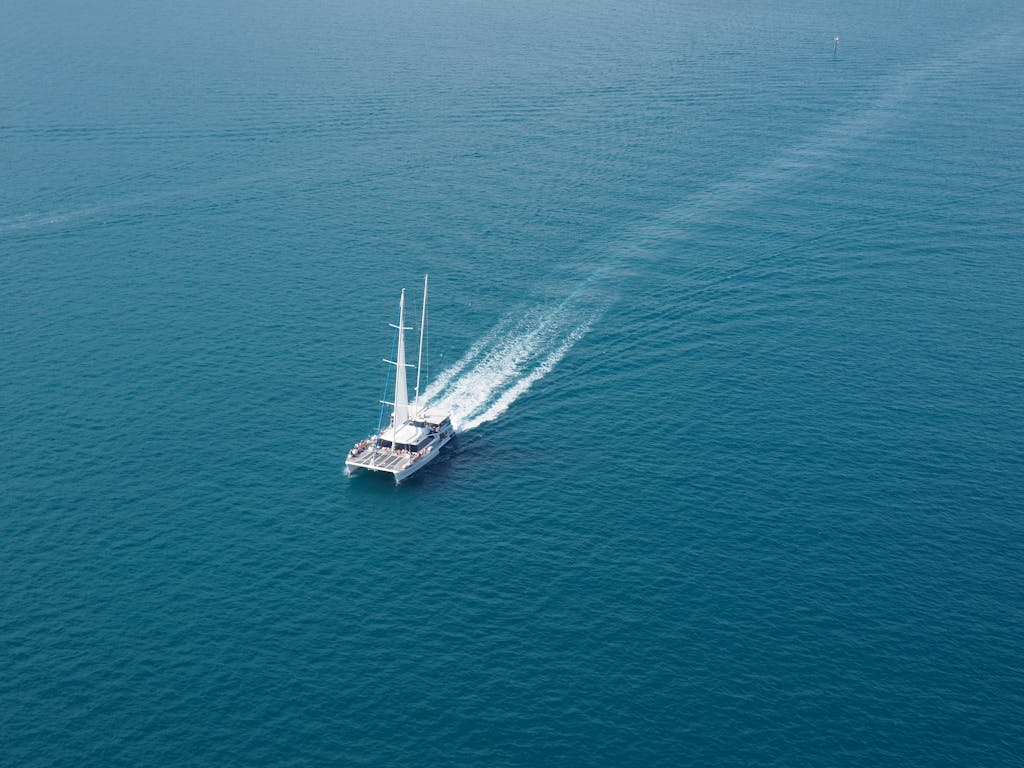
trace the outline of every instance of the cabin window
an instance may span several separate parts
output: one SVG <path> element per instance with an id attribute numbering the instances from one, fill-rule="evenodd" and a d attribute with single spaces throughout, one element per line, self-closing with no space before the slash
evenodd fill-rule
<path id="1" fill-rule="evenodd" d="M 429 437 L 418 444 L 407 444 L 397 443 L 394 450 L 414 452 L 420 451 L 429 445 L 431 441 L 430 441 Z M 381 441 L 381 445 L 385 447 L 391 447 L 390 441 Z"/>

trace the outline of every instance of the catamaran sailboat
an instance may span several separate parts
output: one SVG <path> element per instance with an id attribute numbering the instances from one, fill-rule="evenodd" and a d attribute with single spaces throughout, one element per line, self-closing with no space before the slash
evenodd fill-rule
<path id="1" fill-rule="evenodd" d="M 346 460 L 347 471 L 351 474 L 361 468 L 392 474 L 397 484 L 433 460 L 454 435 L 450 413 L 441 408 L 431 408 L 422 402 L 420 389 L 426 319 L 428 280 L 425 274 L 414 401 L 411 405 L 408 401 L 406 369 L 413 366 L 405 362 L 405 331 L 413 329 L 405 326 L 405 288 L 401 292 L 398 325 L 392 325 L 396 330 L 396 360 L 383 360 L 395 368 L 393 401 L 382 401 L 377 433 L 357 443 L 351 450 Z M 393 408 L 389 425 L 382 430 L 385 408 L 388 404 Z"/>

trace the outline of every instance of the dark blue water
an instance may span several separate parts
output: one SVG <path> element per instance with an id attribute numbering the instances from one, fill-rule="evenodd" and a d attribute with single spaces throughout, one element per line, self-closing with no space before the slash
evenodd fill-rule
<path id="1" fill-rule="evenodd" d="M 1008 0 L 931 3 L 322 3 L 12 3 L 0 12 L 0 757 L 2 765 L 487 765 L 1021 765 L 1024 734 L 1024 10 Z M 341 473 L 347 448 L 373 430 L 399 288 L 415 291 L 425 271 L 432 279 L 431 381 L 459 412 L 463 432 L 438 461 L 404 485 Z"/>

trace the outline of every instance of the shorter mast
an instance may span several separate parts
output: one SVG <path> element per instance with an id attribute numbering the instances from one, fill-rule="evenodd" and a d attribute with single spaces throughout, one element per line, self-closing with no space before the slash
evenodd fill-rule
<path id="1" fill-rule="evenodd" d="M 422 305 L 418 358 L 417 367 L 417 375 L 415 387 L 415 398 L 414 403 L 416 407 L 417 417 L 421 409 L 420 398 L 421 368 L 422 368 L 424 337 L 426 323 L 426 313 L 428 289 L 428 275 L 425 273 L 424 282 L 424 289 Z"/>

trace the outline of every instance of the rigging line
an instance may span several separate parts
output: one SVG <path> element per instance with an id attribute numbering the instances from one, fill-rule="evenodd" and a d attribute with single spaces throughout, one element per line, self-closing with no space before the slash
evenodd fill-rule
<path id="1" fill-rule="evenodd" d="M 375 441 L 375 448 L 379 445 L 381 432 L 386 404 L 387 391 L 390 385 L 391 373 L 391 366 L 388 366 L 383 393 L 381 399 L 381 403 Z M 397 321 L 392 350 L 390 357 L 395 357 L 397 351 L 398 333 L 397 327 L 401 325 L 401 309 Z"/>

